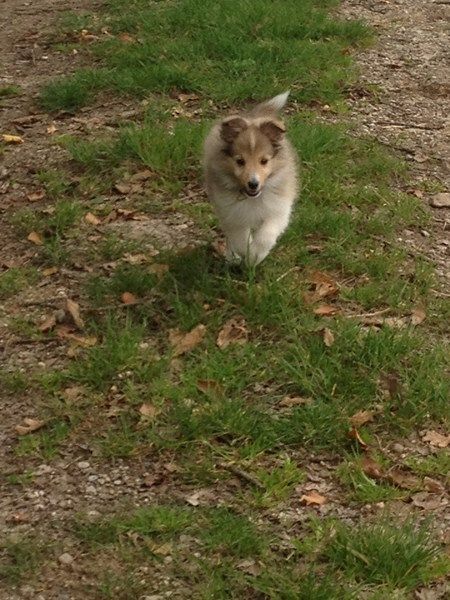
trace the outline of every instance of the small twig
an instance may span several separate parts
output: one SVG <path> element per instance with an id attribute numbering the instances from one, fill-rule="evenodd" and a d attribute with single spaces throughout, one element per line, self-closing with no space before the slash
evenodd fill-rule
<path id="1" fill-rule="evenodd" d="M 389 307 L 375 312 L 370 313 L 354 314 L 345 315 L 346 318 L 367 318 L 376 317 L 387 313 L 393 310 Z"/>
<path id="2" fill-rule="evenodd" d="M 242 479 L 247 482 L 250 483 L 259 489 L 265 490 L 265 487 L 260 480 L 256 477 L 236 466 L 230 463 L 219 462 L 218 466 L 228 471 Z"/>
<path id="3" fill-rule="evenodd" d="M 284 273 L 276 279 L 276 282 L 278 282 L 285 278 L 288 274 L 292 272 L 300 269 L 300 267 L 296 266 L 294 267 L 293 267 Z"/>
<path id="4" fill-rule="evenodd" d="M 407 129 L 430 130 L 440 130 L 444 128 L 444 126 L 438 126 L 432 127 L 434 126 L 420 125 L 408 125 L 403 123 L 397 122 L 379 121 L 374 123 L 380 126 L 400 128 Z"/>
<path id="5" fill-rule="evenodd" d="M 22 306 L 27 307 L 32 307 L 34 306 L 46 308 L 57 309 L 61 307 L 62 303 L 63 302 L 57 302 L 59 303 L 54 302 L 42 301 L 27 301 L 22 303 Z"/>

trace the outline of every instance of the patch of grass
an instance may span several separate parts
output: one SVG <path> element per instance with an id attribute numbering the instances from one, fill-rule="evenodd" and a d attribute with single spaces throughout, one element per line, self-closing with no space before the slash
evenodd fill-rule
<path id="1" fill-rule="evenodd" d="M 39 457 L 45 460 L 50 460 L 57 455 L 60 447 L 66 440 L 70 432 L 70 423 L 66 420 L 55 420 L 44 428 L 34 433 L 20 438 L 15 448 L 15 453 L 19 456 L 34 456 Z"/>
<path id="2" fill-rule="evenodd" d="M 135 533 L 142 537 L 150 537 L 161 540 L 166 540 L 184 531 L 191 524 L 191 516 L 189 510 L 183 507 L 161 505 L 141 508 L 129 514 L 118 515 L 95 522 L 78 521 L 75 526 L 75 532 L 78 538 L 92 546 L 103 546 L 120 541 L 125 534 Z"/>
<path id="3" fill-rule="evenodd" d="M 118 299 L 124 292 L 128 292 L 138 296 L 144 296 L 156 288 L 158 280 L 157 276 L 153 273 L 146 271 L 145 267 L 124 264 L 118 266 L 109 278 L 104 278 L 96 276 L 91 278 L 87 286 L 87 290 L 90 297 L 97 304 L 104 302 L 106 298 L 111 297 Z"/>
<path id="4" fill-rule="evenodd" d="M 17 394 L 26 391 L 29 385 L 29 381 L 26 375 L 22 372 L 18 370 L 14 371 L 7 371 L 3 369 L 0 369 L 0 388 L 10 394 Z"/>
<path id="5" fill-rule="evenodd" d="M 56 200 L 65 195 L 69 190 L 71 186 L 70 182 L 67 179 L 65 173 L 52 168 L 51 170 L 43 170 L 38 173 L 37 176 L 38 181 L 43 185 L 49 197 Z"/>
<path id="6" fill-rule="evenodd" d="M 32 471 L 27 471 L 22 473 L 12 474 L 6 476 L 6 481 L 11 485 L 20 486 L 24 487 L 33 483 L 34 479 L 34 475 Z"/>
<path id="7" fill-rule="evenodd" d="M 292 461 L 287 457 L 280 466 L 271 468 L 270 470 L 257 470 L 256 475 L 261 482 L 265 487 L 264 491 L 258 490 L 254 492 L 255 498 L 257 502 L 263 505 L 270 505 L 287 499 L 293 490 L 295 486 L 305 480 L 305 473 Z"/>
<path id="8" fill-rule="evenodd" d="M 341 465 L 338 469 L 337 473 L 341 482 L 351 490 L 350 495 L 351 499 L 355 500 L 362 503 L 370 503 L 383 502 L 391 500 L 407 498 L 410 492 L 398 488 L 385 482 L 376 481 L 365 474 L 361 465 L 361 459 L 357 459 L 349 460 Z M 381 457 L 376 457 L 378 464 L 385 466 Z"/>
<path id="9" fill-rule="evenodd" d="M 4 86 L 0 86 L 0 100 L 4 98 L 13 97 L 20 95 L 22 91 L 21 87 L 17 85 L 2 85 Z"/>
<path id="10" fill-rule="evenodd" d="M 79 71 L 72 76 L 49 84 L 41 94 L 41 105 L 48 110 L 73 110 L 92 100 L 98 90 L 105 89 L 142 96 L 149 92 L 168 92 L 173 89 L 201 93 L 216 101 L 237 101 L 268 96 L 282 89 L 292 88 L 296 99 L 305 102 L 318 99 L 328 102 L 336 101 L 353 76 L 350 59 L 344 50 L 368 38 L 368 30 L 360 23 L 331 20 L 326 13 L 326 7 L 334 2 L 306 0 L 300 4 L 294 0 L 270 2 L 266 0 L 256 0 L 250 5 L 244 3 L 230 9 L 227 4 L 194 0 L 180 0 L 173 4 L 161 4 L 149 7 L 145 0 L 134 0 L 132 14 L 124 10 L 124 0 L 113 0 L 108 3 L 111 15 L 108 25 L 115 36 L 93 47 L 103 62 L 104 68 Z M 118 35 L 125 31 L 133 43 L 124 43 Z"/>
<path id="11" fill-rule="evenodd" d="M 25 577 L 28 578 L 37 570 L 43 559 L 44 555 L 44 548 L 32 538 L 23 538 L 19 540 L 5 540 L 0 543 L 0 580 L 2 580 L 7 584 L 12 585 L 16 585 L 23 581 Z"/>
<path id="12" fill-rule="evenodd" d="M 13 296 L 27 287 L 34 284 L 38 278 L 38 274 L 36 270 L 32 268 L 17 267 L 13 267 L 0 274 L 0 300 L 3 300 Z"/>
<path id="13" fill-rule="evenodd" d="M 386 521 L 369 525 L 365 523 L 357 527 L 351 527 L 337 523 L 334 535 L 324 554 L 334 568 L 345 574 L 347 578 L 374 584 L 386 584 L 402 588 L 411 589 L 430 580 L 443 566 L 441 550 L 433 538 L 430 528 L 426 525 L 419 526 L 410 520 L 401 524 Z"/>
<path id="14" fill-rule="evenodd" d="M 448 479 L 450 478 L 450 452 L 445 449 L 436 452 L 436 454 L 425 457 L 417 458 L 419 457 L 407 457 L 405 460 L 406 464 L 415 472 L 420 475 L 431 476 L 442 476 Z"/>
<path id="15" fill-rule="evenodd" d="M 208 512 L 208 520 L 206 526 L 202 531 L 202 539 L 207 551 L 218 551 L 223 555 L 229 555 L 241 558 L 248 556 L 259 556 L 263 551 L 267 542 L 255 526 L 249 521 L 247 517 L 236 514 L 228 509 L 224 508 L 216 508 Z"/>

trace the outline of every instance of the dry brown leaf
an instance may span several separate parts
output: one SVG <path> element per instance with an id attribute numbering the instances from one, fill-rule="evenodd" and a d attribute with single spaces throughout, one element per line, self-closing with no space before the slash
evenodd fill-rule
<path id="1" fill-rule="evenodd" d="M 313 303 L 317 301 L 330 296 L 334 296 L 338 293 L 339 287 L 336 281 L 328 274 L 320 271 L 313 271 L 308 277 L 308 281 L 313 284 L 313 290 L 304 294 L 304 298 L 307 303 Z"/>
<path id="2" fill-rule="evenodd" d="M 338 312 L 338 308 L 334 306 L 330 305 L 324 305 L 321 305 L 315 309 L 314 309 L 313 313 L 319 316 L 330 316 L 334 315 Z"/>
<path id="3" fill-rule="evenodd" d="M 425 488 L 428 492 L 439 494 L 445 492 L 445 486 L 440 482 L 436 480 L 429 477 L 424 477 L 423 483 Z"/>
<path id="4" fill-rule="evenodd" d="M 46 130 L 49 135 L 53 135 L 57 130 L 57 128 L 54 123 L 51 123 L 47 128 Z"/>
<path id="5" fill-rule="evenodd" d="M 411 473 L 405 471 L 399 468 L 392 468 L 387 472 L 385 476 L 385 480 L 394 485 L 400 488 L 405 489 L 415 489 L 420 488 L 421 484 L 420 480 L 415 476 Z"/>
<path id="6" fill-rule="evenodd" d="M 285 396 L 278 404 L 277 406 L 290 408 L 291 407 L 305 405 L 310 405 L 313 403 L 313 399 L 308 397 L 303 397 L 297 396 L 293 397 L 289 396 Z"/>
<path id="7" fill-rule="evenodd" d="M 142 264 L 149 261 L 148 257 L 144 254 L 139 254 L 133 255 L 128 253 L 123 256 L 123 261 L 129 263 L 127 264 L 136 265 Z"/>
<path id="8" fill-rule="evenodd" d="M 323 331 L 323 339 L 324 343 L 327 347 L 331 347 L 334 343 L 335 339 L 333 332 L 328 328 L 324 328 Z"/>
<path id="9" fill-rule="evenodd" d="M 2 141 L 8 144 L 19 144 L 23 143 L 24 140 L 20 136 L 7 134 L 2 134 Z"/>
<path id="10" fill-rule="evenodd" d="M 43 276 L 48 277 L 49 277 L 55 274 L 59 271 L 58 267 L 48 267 L 50 268 L 43 269 L 42 274 Z"/>
<path id="11" fill-rule="evenodd" d="M 196 384 L 197 389 L 206 394 L 222 395 L 224 391 L 222 385 L 218 382 L 214 380 L 208 379 L 203 380 L 198 380 Z"/>
<path id="12" fill-rule="evenodd" d="M 42 428 L 46 424 L 45 421 L 36 419 L 28 418 L 23 418 L 23 425 L 17 425 L 15 428 L 16 433 L 19 435 L 25 435 L 36 431 Z"/>
<path id="13" fill-rule="evenodd" d="M 366 442 L 362 439 L 358 431 L 355 427 L 352 427 L 350 431 L 349 429 L 348 436 L 349 438 L 354 440 L 357 441 L 360 446 L 365 450 L 369 447 L 368 446 Z"/>
<path id="14" fill-rule="evenodd" d="M 100 224 L 101 223 L 101 219 L 97 217 L 97 216 L 90 212 L 89 212 L 85 214 L 84 219 L 86 222 L 92 225 L 96 226 Z"/>
<path id="15" fill-rule="evenodd" d="M 447 503 L 446 499 L 434 494 L 430 494 L 426 492 L 420 492 L 412 495 L 411 500 L 413 505 L 430 511 L 438 509 L 443 505 Z"/>
<path id="16" fill-rule="evenodd" d="M 155 274 L 160 280 L 169 270 L 169 265 L 167 264 L 161 264 L 155 263 L 151 265 L 150 265 L 148 269 L 150 273 L 151 273 Z"/>
<path id="17" fill-rule="evenodd" d="M 308 506 L 313 505 L 320 506 L 326 503 L 327 499 L 316 491 L 314 490 L 313 490 L 307 494 L 301 496 L 300 501 L 301 502 Z"/>
<path id="18" fill-rule="evenodd" d="M 417 325 L 421 324 L 425 319 L 426 318 L 426 314 L 424 310 L 420 308 L 417 308 L 412 310 L 411 315 L 411 324 L 416 326 Z"/>
<path id="19" fill-rule="evenodd" d="M 55 327 L 56 323 L 56 315 L 54 314 L 45 319 L 44 322 L 37 328 L 42 332 L 46 332 L 50 331 Z"/>
<path id="20" fill-rule="evenodd" d="M 39 233 L 35 232 L 37 231 L 32 231 L 27 237 L 27 239 L 36 245 L 43 245 L 43 240 Z"/>
<path id="21" fill-rule="evenodd" d="M 78 329 L 83 330 L 85 326 L 83 320 L 80 315 L 80 309 L 78 303 L 68 298 L 67 297 L 66 304 L 66 310 L 70 315 L 74 323 Z"/>
<path id="22" fill-rule="evenodd" d="M 169 341 L 173 349 L 173 357 L 182 355 L 196 347 L 203 339 L 206 333 L 206 328 L 204 324 L 200 324 L 189 332 L 185 333 L 176 328 L 169 331 Z"/>
<path id="23" fill-rule="evenodd" d="M 120 183 L 120 182 L 114 185 L 114 189 L 120 193 L 120 194 L 127 195 L 131 190 L 131 185 L 127 183 L 124 182 Z M 127 211 L 130 212 L 134 212 L 132 211 Z"/>
<path id="24" fill-rule="evenodd" d="M 199 97 L 195 94 L 190 94 L 180 93 L 177 98 L 182 103 L 186 103 L 190 101 L 198 100 Z"/>
<path id="25" fill-rule="evenodd" d="M 75 385 L 65 388 L 63 392 L 64 398 L 70 402 L 71 402 L 75 401 L 83 395 L 85 391 L 83 387 Z"/>
<path id="26" fill-rule="evenodd" d="M 72 341 L 77 345 L 83 347 L 91 347 L 95 346 L 98 342 L 98 338 L 95 336 L 82 336 L 74 334 L 68 333 L 65 335 L 59 337 L 64 337 Z"/>
<path id="27" fill-rule="evenodd" d="M 131 181 L 145 181 L 153 177 L 154 176 L 153 172 L 148 169 L 145 169 L 145 170 L 134 173 L 130 178 Z"/>
<path id="28" fill-rule="evenodd" d="M 247 559 L 239 561 L 236 566 L 244 572 L 252 576 L 256 577 L 260 575 L 262 571 L 261 565 L 257 564 L 253 559 Z"/>
<path id="29" fill-rule="evenodd" d="M 144 403 L 140 406 L 139 411 L 140 415 L 141 413 L 141 418 L 142 418 L 148 421 L 151 420 L 155 419 L 158 414 L 160 414 L 161 410 L 159 407 L 155 407 L 155 406 L 149 403 Z"/>
<path id="30" fill-rule="evenodd" d="M 361 467 L 363 472 L 369 477 L 375 479 L 383 479 L 384 476 L 381 465 L 378 464 L 372 457 L 368 456 L 364 456 L 361 462 Z"/>
<path id="31" fill-rule="evenodd" d="M 227 247 L 225 240 L 221 239 L 219 239 L 212 242 L 211 246 L 213 250 L 218 256 L 222 258 L 226 255 L 226 251 Z"/>
<path id="32" fill-rule="evenodd" d="M 422 437 L 422 441 L 427 442 L 431 445 L 435 447 L 441 448 L 445 448 L 449 446 L 450 442 L 450 435 L 442 434 L 433 430 L 431 430 L 426 432 L 424 436 Z"/>
<path id="33" fill-rule="evenodd" d="M 42 200 L 45 196 L 45 190 L 36 190 L 38 191 L 31 192 L 27 194 L 27 199 L 31 202 L 36 202 Z"/>
<path id="34" fill-rule="evenodd" d="M 245 320 L 243 317 L 236 317 L 228 320 L 220 331 L 218 335 L 216 343 L 219 348 L 223 349 L 227 347 L 231 344 L 235 344 L 244 345 L 248 340 L 248 332 Z"/>
<path id="35" fill-rule="evenodd" d="M 130 305 L 136 304 L 138 301 L 135 295 L 129 292 L 123 292 L 121 296 L 121 300 L 123 304 Z"/>
<path id="36" fill-rule="evenodd" d="M 126 32 L 124 32 L 118 35 L 120 41 L 121 41 L 125 43 L 134 43 L 136 39 Z"/>
<path id="37" fill-rule="evenodd" d="M 350 417 L 350 424 L 356 428 L 360 427 L 368 422 L 373 421 L 374 411 L 362 410 L 356 413 Z"/>

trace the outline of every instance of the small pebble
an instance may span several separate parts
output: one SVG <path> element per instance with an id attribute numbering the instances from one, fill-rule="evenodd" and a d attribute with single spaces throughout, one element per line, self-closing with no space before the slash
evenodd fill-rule
<path id="1" fill-rule="evenodd" d="M 61 564 L 66 565 L 73 563 L 74 559 L 69 553 L 63 553 L 63 554 L 59 556 L 58 560 Z"/>
<path id="2" fill-rule="evenodd" d="M 90 463 L 87 461 L 81 461 L 77 463 L 77 467 L 81 470 L 85 470 L 89 468 L 90 467 Z"/>

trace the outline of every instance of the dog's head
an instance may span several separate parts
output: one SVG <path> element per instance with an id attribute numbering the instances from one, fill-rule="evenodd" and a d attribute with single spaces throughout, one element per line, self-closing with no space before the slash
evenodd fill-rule
<path id="1" fill-rule="evenodd" d="M 237 181 L 242 192 L 251 198 L 259 196 L 267 180 L 275 171 L 278 165 L 277 156 L 284 140 L 285 127 L 281 121 L 275 118 L 261 118 L 254 121 L 250 121 L 238 116 L 226 118 L 220 125 L 220 136 L 224 143 L 224 152 L 228 169 Z"/>

